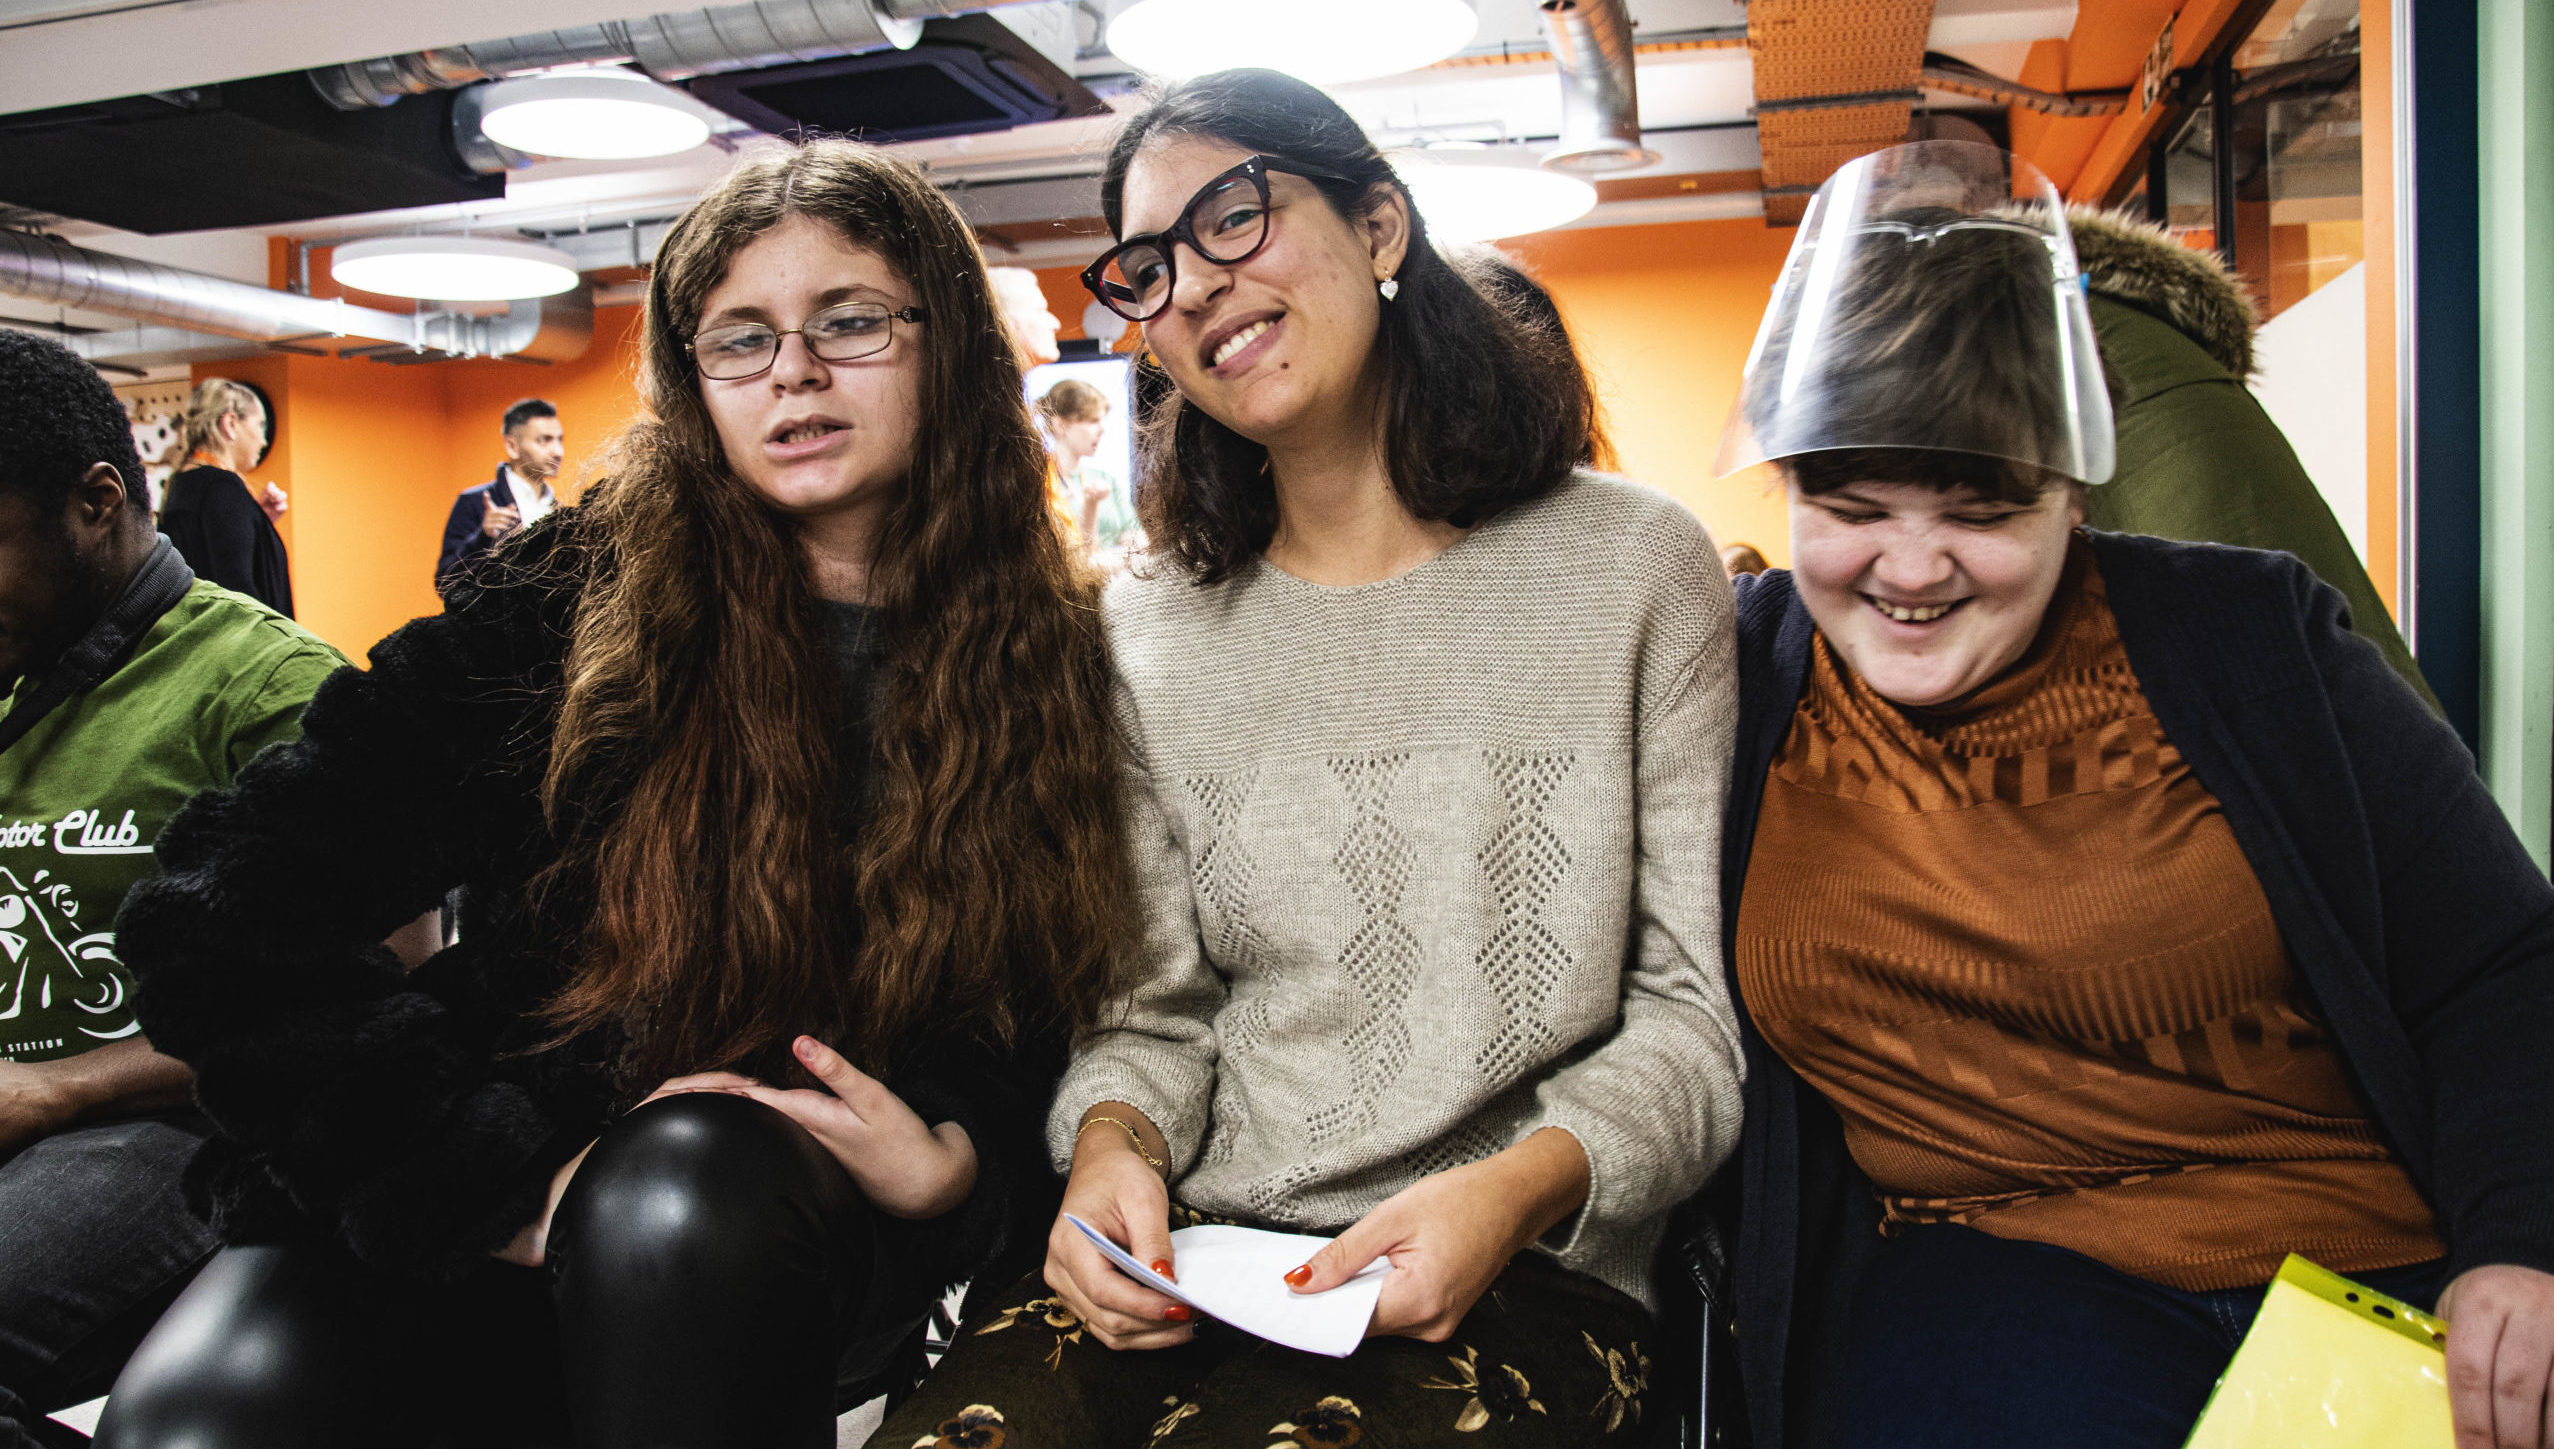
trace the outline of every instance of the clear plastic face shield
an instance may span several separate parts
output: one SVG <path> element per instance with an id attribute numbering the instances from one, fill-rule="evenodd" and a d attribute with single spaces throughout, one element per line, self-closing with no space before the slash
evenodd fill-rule
<path id="1" fill-rule="evenodd" d="M 1928 141 L 1894 147 L 1850 162 L 1820 187 L 1806 212 L 1749 356 L 1738 399 L 1724 429 L 1716 471 L 1723 476 L 1751 464 L 1825 450 L 1870 448 L 1947 450 L 2010 459 L 2088 483 L 2107 482 L 2115 466 L 2114 421 L 2083 284 L 2059 194 L 2039 170 L 1998 148 L 1962 142 Z"/>

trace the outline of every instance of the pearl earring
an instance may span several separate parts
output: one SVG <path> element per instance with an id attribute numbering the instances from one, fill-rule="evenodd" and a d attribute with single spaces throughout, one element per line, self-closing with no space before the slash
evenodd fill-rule
<path id="1" fill-rule="evenodd" d="M 1388 303 L 1397 297 L 1401 285 L 1396 278 L 1387 278 L 1380 283 L 1378 289 L 1383 299 Z"/>

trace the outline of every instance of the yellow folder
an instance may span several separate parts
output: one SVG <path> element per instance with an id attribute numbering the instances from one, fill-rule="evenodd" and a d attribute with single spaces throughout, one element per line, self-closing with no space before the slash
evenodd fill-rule
<path id="1" fill-rule="evenodd" d="M 2446 1322 L 2290 1254 L 2268 1289 L 2262 1308 L 2186 1444 L 2189 1449 L 2453 1449 L 2444 1355 Z"/>

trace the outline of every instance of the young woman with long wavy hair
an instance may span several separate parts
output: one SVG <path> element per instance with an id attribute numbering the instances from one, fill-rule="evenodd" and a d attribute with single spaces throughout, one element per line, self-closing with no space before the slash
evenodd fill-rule
<path id="1" fill-rule="evenodd" d="M 1100 616 L 1045 507 L 1044 461 L 971 233 L 912 168 L 854 143 L 822 142 L 745 162 L 675 225 L 650 281 L 642 341 L 646 413 L 622 435 L 587 502 L 526 531 L 449 599 L 319 691 L 299 746 L 269 754 L 168 826 L 159 878 L 121 921 L 153 1040 L 197 1069 L 203 1105 L 225 1134 L 196 1167 L 228 1246 L 170 1311 L 114 1396 L 102 1444 L 392 1444 L 525 1433 L 594 1446 L 830 1446 L 837 1405 L 886 1375 L 938 1293 L 1042 1235 L 1054 1201 L 1038 1123 L 1067 1041 L 1105 996 L 1123 899 Z M 460 941 L 409 974 L 368 944 L 460 885 Z"/>
<path id="2" fill-rule="evenodd" d="M 1155 554 L 1107 595 L 1140 928 L 1121 1005 L 1080 1042 L 1049 1117 L 1049 1147 L 1071 1174 L 1063 1208 L 1162 1273 L 1180 1270 L 1173 1230 L 1205 1218 L 1332 1237 L 1262 1286 L 1316 1294 L 1388 1265 L 1361 1342 L 1339 1359 L 1251 1339 L 1120 1273 L 1072 1222 L 1056 1222 L 1042 1274 L 971 1301 L 969 1329 L 875 1445 L 1070 1445 L 1077 1449 L 1260 1449 L 1283 1444 L 1593 1446 L 1646 1433 L 1651 1261 L 1670 1213 L 1736 1142 L 1740 1046 L 1718 963 L 1718 822 L 1736 702 L 1728 584 L 1706 531 L 1672 499 L 1587 469 L 1594 397 L 1565 334 L 1494 304 L 1438 253 L 1398 176 L 1339 105 L 1299 80 L 1245 69 L 1188 81 L 1127 123 L 1102 173 L 1101 208 L 1119 241 L 1085 275 L 1102 301 L 1136 322 L 1177 392 L 1147 417 L 1141 508 Z"/>

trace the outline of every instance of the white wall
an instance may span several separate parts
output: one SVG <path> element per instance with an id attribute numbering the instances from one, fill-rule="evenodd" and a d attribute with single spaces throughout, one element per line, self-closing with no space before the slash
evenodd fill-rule
<path id="1" fill-rule="evenodd" d="M 2368 507 L 2365 263 L 2355 266 L 2261 327 L 2256 344 L 2257 374 L 2250 386 L 2261 404 L 2284 433 L 2365 563 Z"/>

